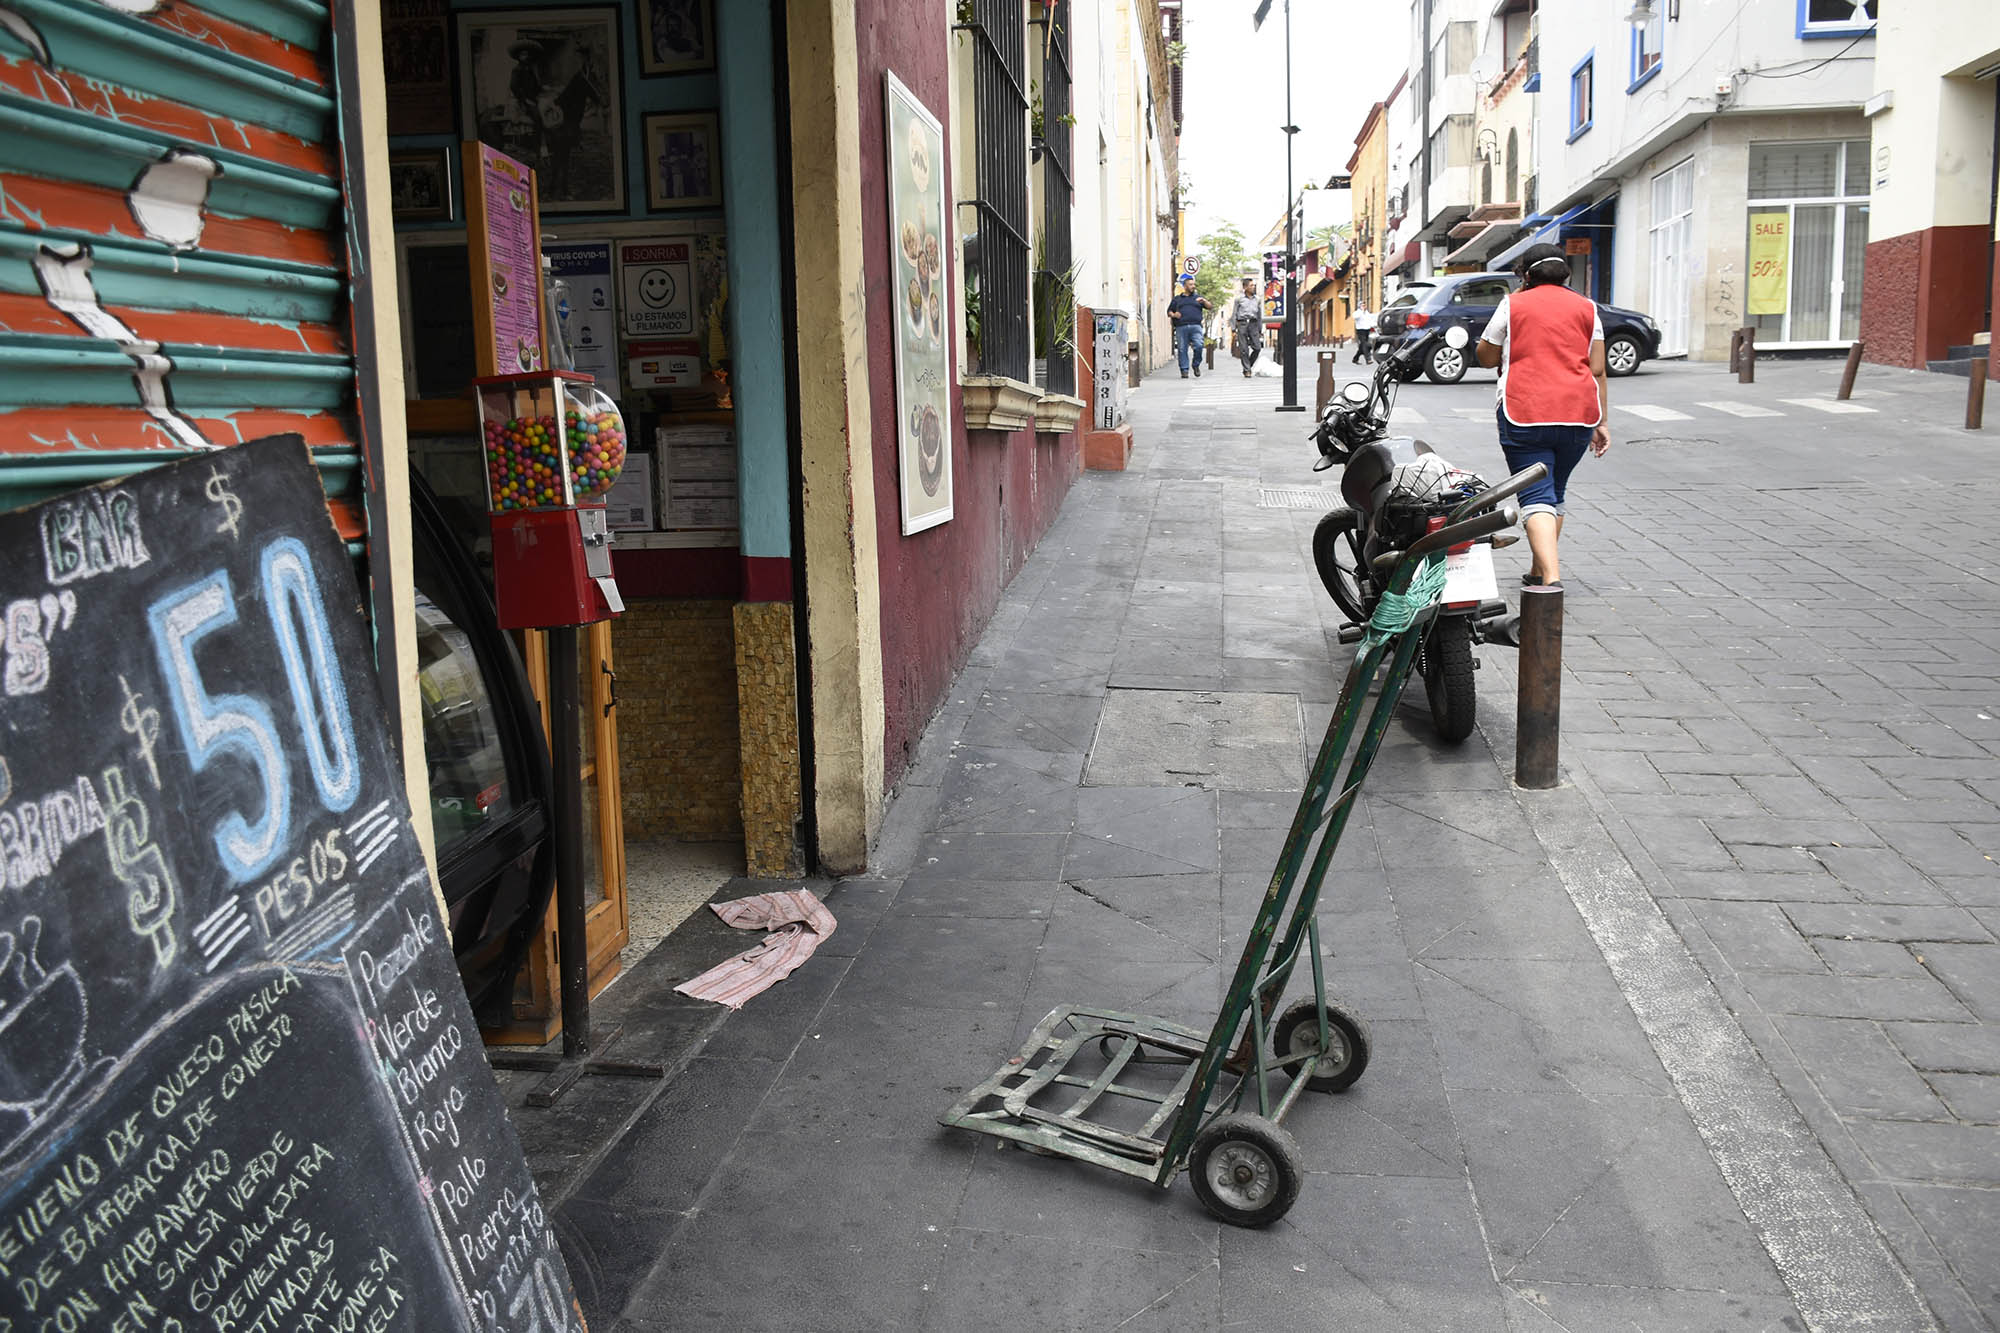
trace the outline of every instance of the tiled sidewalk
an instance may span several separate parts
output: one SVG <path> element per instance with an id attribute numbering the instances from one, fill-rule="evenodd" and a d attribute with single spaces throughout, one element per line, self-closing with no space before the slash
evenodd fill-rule
<path id="1" fill-rule="evenodd" d="M 1715 562 L 1686 557 L 1725 520 L 1782 573 L 1796 503 L 1743 487 L 1734 519 L 1675 510 L 1675 446 L 1630 444 L 1593 482 L 1599 502 L 1573 529 L 1568 758 L 1578 783 L 1553 795 L 1511 790 L 1509 666 L 1490 648 L 1480 680 L 1486 732 L 1455 751 L 1435 745 L 1420 703 L 1405 704 L 1328 884 L 1324 921 L 1334 987 L 1372 1026 L 1370 1072 L 1345 1096 L 1309 1098 L 1290 1121 L 1314 1173 L 1290 1216 L 1262 1232 L 1218 1226 L 1179 1181 L 1167 1191 L 939 1129 L 935 1115 L 1000 1062 L 1053 1003 L 1097 1002 L 1207 1025 L 1271 866 L 1338 685 L 1335 609 L 1314 584 L 1305 547 L 1316 512 L 1272 507 L 1264 488 L 1314 485 L 1300 417 L 1277 416 L 1228 380 L 1152 380 L 1135 399 L 1141 447 L 1129 473 L 1083 477 L 958 680 L 893 802 L 873 874 L 829 889 L 841 930 L 803 971 L 722 1024 L 689 1013 L 686 1031 L 715 1033 L 609 1151 L 553 1183 L 570 1263 L 596 1328 L 1063 1328 L 1662 1329 L 1922 1326 L 1922 1314 L 1794 1103 L 1870 1208 L 1951 1328 L 1982 1328 L 1976 1236 L 1996 1231 L 1951 1171 L 1979 1170 L 1981 1073 L 1902 1065 L 1931 1089 L 1954 1088 L 1971 1116 L 1901 1101 L 1879 1116 L 1917 1155 L 1861 1155 L 1846 1112 L 1818 1096 L 1820 1072 L 1902 1095 L 1891 1066 L 1841 1056 L 1842 1022 L 1931 1046 L 1933 1066 L 1993 1059 L 1980 1012 L 1839 1012 L 1929 992 L 1885 944 L 1952 996 L 1976 1002 L 1991 934 L 1974 906 L 1911 900 L 1898 909 L 1960 907 L 1944 940 L 1914 948 L 1877 936 L 1943 928 L 1802 911 L 1861 901 L 1829 861 L 1944 897 L 1947 889 L 1885 840 L 1834 848 L 1864 811 L 1824 811 L 1825 772 L 1896 785 L 1870 758 L 1789 745 L 1797 729 L 1750 730 L 1723 689 L 1764 683 L 1771 669 L 1733 663 L 1723 620 L 1676 657 L 1659 647 L 1723 601 L 1652 584 L 1714 576 Z M 1957 1251 L 1920 1250 L 1883 1207 L 1918 1195 L 1961 1212 L 1968 1239 Z M 1778 1022 L 1745 998 L 1839 993 L 1835 1011 Z M 1982 576 L 1964 575 L 1964 638 L 1994 647 Z M 655 997 L 705 961 L 689 948 L 653 963 L 643 983 Z M 1491 391 L 1469 385 L 1405 396 L 1435 420 Z M 1471 413 L 1435 432 L 1492 471 Z M 1774 395 L 1809 396 L 1808 368 L 1759 366 Z M 1779 908 L 1756 896 L 1773 873 L 1821 885 Z M 1819 433 L 1781 460 L 1792 476 L 1835 457 Z M 1990 686 L 1990 670 L 1967 652 L 1951 657 L 1970 696 Z M 1686 367 L 1630 382 L 1656 391 L 1713 371 Z M 1799 872 L 1786 841 L 1810 834 L 1821 869 Z M 1830 1182 L 1829 1209 L 1799 1209 L 1800 1185 Z M 1811 430 L 1860 439 L 1859 418 L 1828 417 Z M 1992 798 L 1991 774 L 1956 778 L 1972 801 Z M 1903 840 L 1937 856 L 1935 820 Z M 1690 1047 L 1688 1032 L 1739 1043 Z"/>

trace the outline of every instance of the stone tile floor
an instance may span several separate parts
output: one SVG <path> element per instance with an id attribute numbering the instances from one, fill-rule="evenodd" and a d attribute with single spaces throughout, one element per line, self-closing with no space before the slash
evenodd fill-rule
<path id="1" fill-rule="evenodd" d="M 603 1079 L 557 1118 L 516 1113 L 594 1328 L 1092 1328 L 1559 1329 L 1993 1328 L 2000 1319 L 2000 979 L 1996 738 L 1995 483 L 1981 439 L 1956 431 L 1953 384 L 1870 367 L 1849 416 L 1801 408 L 1832 394 L 1837 362 L 1763 362 L 1751 387 L 1710 366 L 1655 366 L 1612 389 L 1619 411 L 1613 453 L 1578 474 L 1566 545 L 1565 788 L 1541 794 L 1512 789 L 1512 662 L 1483 649 L 1481 733 L 1455 750 L 1434 743 L 1420 703 L 1406 701 L 1328 879 L 1323 916 L 1333 987 L 1372 1027 L 1370 1072 L 1347 1095 L 1308 1098 L 1290 1121 L 1312 1172 L 1292 1214 L 1260 1232 L 1217 1225 L 1191 1197 L 937 1128 L 934 1118 L 1059 1002 L 1103 1002 L 1206 1025 L 1299 796 L 1269 737 L 1237 754 L 1218 736 L 1223 709 L 1316 745 L 1338 687 L 1337 611 L 1314 585 L 1306 548 L 1316 513 L 1265 507 L 1261 487 L 1312 484 L 1300 417 L 1274 415 L 1275 384 L 1153 378 L 1136 397 L 1133 470 L 1082 478 L 944 701 L 892 803 L 871 875 L 825 888 L 841 928 L 809 966 L 735 1016 L 670 995 L 671 985 L 742 945 L 703 912 L 636 968 L 605 1006 L 675 1077 L 644 1088 Z M 1484 383 L 1405 389 L 1398 415 L 1460 463 L 1498 474 Z"/>

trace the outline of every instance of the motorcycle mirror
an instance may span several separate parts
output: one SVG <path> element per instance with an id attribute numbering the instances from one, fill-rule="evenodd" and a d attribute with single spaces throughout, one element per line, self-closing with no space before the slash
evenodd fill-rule
<path id="1" fill-rule="evenodd" d="M 1466 329 L 1461 326 L 1453 325 L 1447 329 L 1444 336 L 1447 344 L 1455 349 L 1462 349 L 1470 343 L 1470 336 Z"/>

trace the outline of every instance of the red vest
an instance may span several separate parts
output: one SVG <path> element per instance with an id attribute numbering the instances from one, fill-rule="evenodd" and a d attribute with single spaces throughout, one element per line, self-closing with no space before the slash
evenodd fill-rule
<path id="1" fill-rule="evenodd" d="M 1545 284 L 1510 295 L 1503 405 L 1508 420 L 1515 425 L 1554 425 L 1597 426 L 1600 422 L 1600 404 L 1596 380 L 1589 363 L 1596 309 L 1591 300 L 1558 284 Z"/>

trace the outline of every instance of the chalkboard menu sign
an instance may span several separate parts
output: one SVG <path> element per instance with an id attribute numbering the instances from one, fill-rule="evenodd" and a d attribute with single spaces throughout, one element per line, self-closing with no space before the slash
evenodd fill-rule
<path id="1" fill-rule="evenodd" d="M 350 569 L 302 441 L 287 437 L 226 449 L 0 517 L 0 1270 L 0 1330 L 582 1330 L 557 1246 L 485 1060 L 407 815 Z"/>

